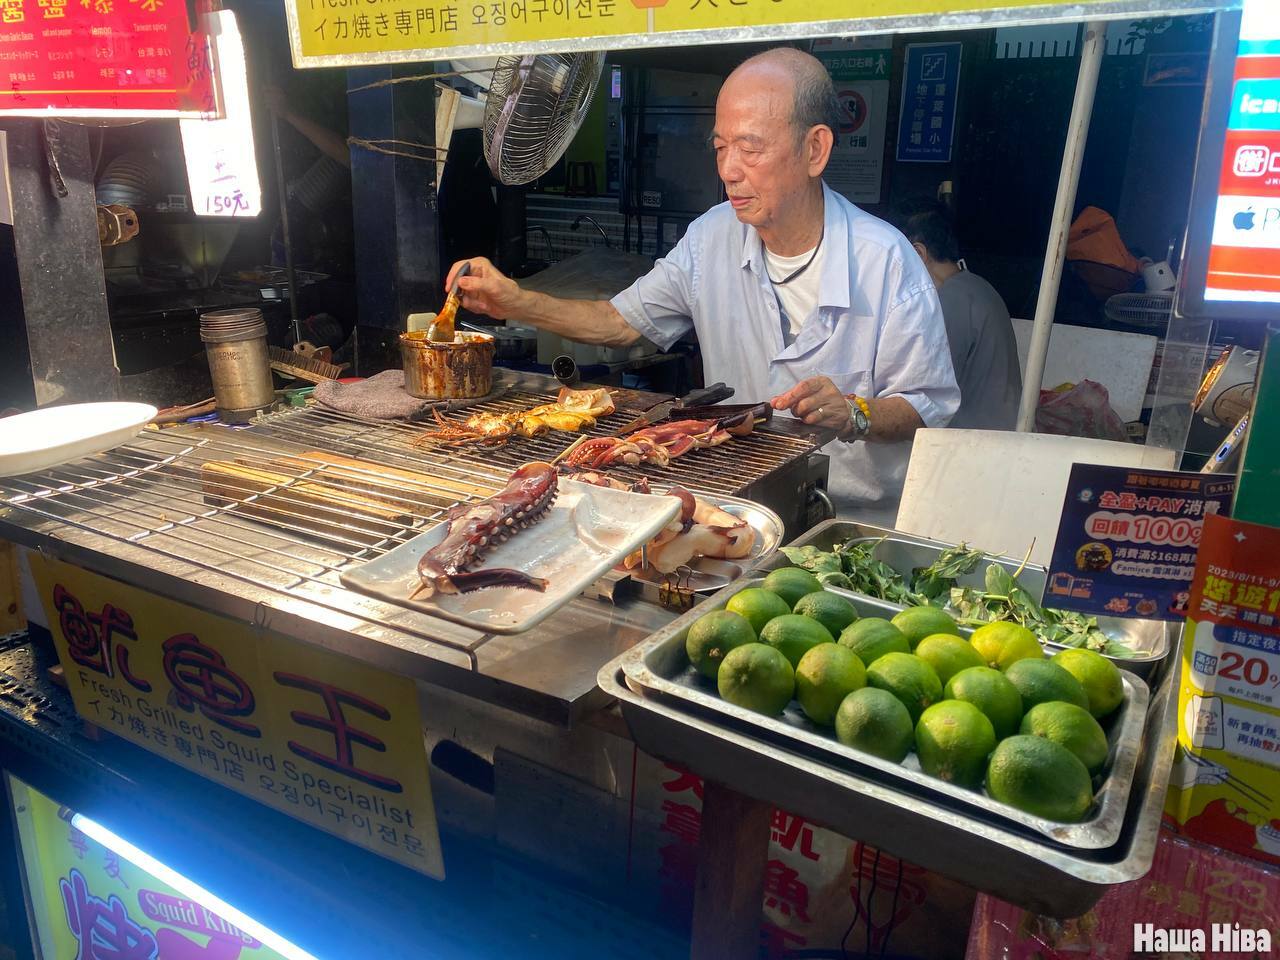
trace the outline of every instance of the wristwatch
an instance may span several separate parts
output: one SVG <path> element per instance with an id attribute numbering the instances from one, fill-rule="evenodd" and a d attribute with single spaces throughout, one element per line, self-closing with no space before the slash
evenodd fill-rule
<path id="1" fill-rule="evenodd" d="M 865 400 L 852 394 L 845 397 L 849 410 L 850 427 L 848 433 L 842 433 L 840 438 L 846 442 L 853 442 L 865 438 L 870 431 L 869 406 Z"/>

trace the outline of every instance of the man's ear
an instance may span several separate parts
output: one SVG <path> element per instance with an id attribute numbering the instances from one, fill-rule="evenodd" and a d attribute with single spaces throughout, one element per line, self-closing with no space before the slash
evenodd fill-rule
<path id="1" fill-rule="evenodd" d="M 810 177 L 820 177 L 829 161 L 834 144 L 834 136 L 831 128 L 822 123 L 811 128 L 806 139 L 806 156 Z"/>
<path id="2" fill-rule="evenodd" d="M 911 244 L 913 248 L 917 253 L 923 262 L 928 263 L 929 259 L 927 248 L 923 243 L 916 241 Z"/>

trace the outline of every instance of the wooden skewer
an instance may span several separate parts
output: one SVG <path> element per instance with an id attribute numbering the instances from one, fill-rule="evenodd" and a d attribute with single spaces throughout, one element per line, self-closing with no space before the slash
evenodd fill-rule
<path id="1" fill-rule="evenodd" d="M 552 467 L 557 464 L 589 439 L 589 435 L 583 434 L 576 438 L 573 442 L 556 456 L 551 462 Z"/>

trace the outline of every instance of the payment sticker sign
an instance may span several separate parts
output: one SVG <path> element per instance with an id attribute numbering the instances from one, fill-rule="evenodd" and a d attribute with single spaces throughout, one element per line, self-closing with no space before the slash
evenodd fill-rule
<path id="1" fill-rule="evenodd" d="M 1271 0 L 1248 0 L 1243 15 L 1230 112 L 1225 142 L 1205 291 L 1205 300 L 1280 302 L 1280 5 Z"/>
<path id="2" fill-rule="evenodd" d="M 443 866 L 430 788 L 416 688 L 414 681 L 273 633 L 203 611 L 32 553 L 29 561 L 76 710 L 87 721 L 198 774 L 318 828 L 433 877 L 443 878 Z"/>
<path id="3" fill-rule="evenodd" d="M 1185 613 L 1205 516 L 1227 513 L 1235 487 L 1234 477 L 1210 477 L 1197 473 L 1135 469 L 1087 464 L 1073 464 L 1045 592 L 1046 605 L 1098 615 L 1172 620 L 1181 619 Z"/>
<path id="4" fill-rule="evenodd" d="M 1178 753 L 1172 773 L 1166 811 L 1186 834 L 1202 841 L 1280 866 L 1280 572 L 1275 559 L 1280 556 L 1280 529 L 1211 516 L 1206 519 L 1187 613 L 1179 694 Z"/>

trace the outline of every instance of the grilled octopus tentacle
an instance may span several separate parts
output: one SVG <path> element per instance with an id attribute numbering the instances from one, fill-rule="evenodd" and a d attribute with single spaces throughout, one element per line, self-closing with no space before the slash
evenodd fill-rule
<path id="1" fill-rule="evenodd" d="M 545 590 L 547 581 L 516 570 L 495 568 L 467 571 L 467 567 L 477 564 L 490 547 L 505 540 L 543 515 L 554 501 L 557 490 L 557 471 L 549 463 L 535 462 L 523 465 L 513 473 L 502 491 L 479 503 L 455 505 L 446 515 L 447 530 L 444 539 L 421 557 L 417 569 L 421 583 L 411 596 L 463 593 L 491 586 L 503 585 Z"/>

